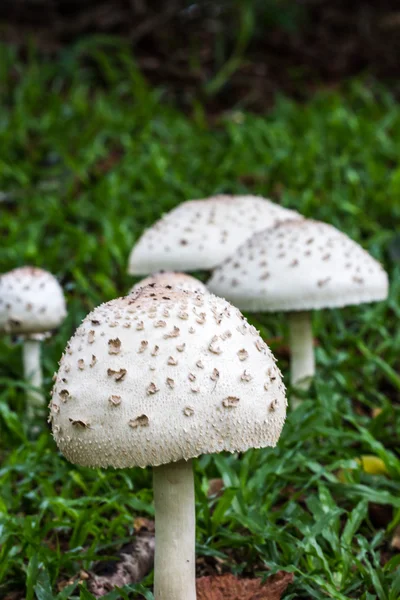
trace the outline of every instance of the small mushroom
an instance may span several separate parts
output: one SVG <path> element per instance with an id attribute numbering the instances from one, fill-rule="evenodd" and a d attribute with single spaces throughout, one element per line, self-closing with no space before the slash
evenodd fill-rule
<path id="1" fill-rule="evenodd" d="M 42 341 L 52 334 L 48 333 L 59 326 L 66 316 L 66 306 L 62 289 L 55 277 L 47 271 L 34 267 L 27 266 L 10 271 L 0 276 L 0 297 L 2 301 L 0 305 L 0 332 L 5 334 L 20 335 L 23 340 L 23 367 L 25 380 L 33 389 L 27 389 L 27 412 L 31 418 L 37 407 L 42 407 L 46 404 L 41 388 L 42 382 L 42 373 L 40 355 Z"/>
<path id="2" fill-rule="evenodd" d="M 293 386 L 306 389 L 315 372 L 315 364 L 311 318 L 311 310 L 360 304 L 386 299 L 388 292 L 388 277 L 380 264 L 355 242 L 332 226 L 318 221 L 304 219 L 288 221 L 256 234 L 236 250 L 229 260 L 216 269 L 207 285 L 212 292 L 228 299 L 241 309 L 251 312 L 267 312 L 288 311 L 288 315 L 291 356 L 291 382 Z M 236 272 L 234 265 L 239 256 L 241 265 L 248 268 L 234 287 L 229 284 Z M 268 279 L 264 276 L 265 267 L 262 261 L 251 262 L 251 256 L 257 254 L 261 257 L 264 253 L 268 259 Z"/>
<path id="3" fill-rule="evenodd" d="M 129 259 L 128 272 L 133 275 L 146 275 L 160 268 L 169 271 L 176 269 L 187 271 L 208 270 L 223 262 L 241 244 L 254 233 L 288 219 L 303 218 L 297 212 L 282 207 L 265 198 L 248 195 L 243 196 L 217 195 L 209 198 L 185 201 L 166 214 L 143 234 L 132 250 Z M 169 283 L 174 273 L 164 273 L 160 272 L 139 283 L 139 287 L 149 283 L 165 284 L 164 275 Z M 192 281 L 177 281 L 181 274 L 175 274 L 176 287 L 182 284 L 182 288 L 193 292 Z M 197 290 L 200 282 L 196 282 Z"/>

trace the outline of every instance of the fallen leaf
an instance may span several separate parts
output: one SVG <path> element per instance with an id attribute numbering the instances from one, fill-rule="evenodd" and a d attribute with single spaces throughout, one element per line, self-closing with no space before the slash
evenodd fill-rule
<path id="1" fill-rule="evenodd" d="M 104 561 L 96 564 L 90 574 L 90 578 L 88 582 L 89 591 L 97 598 L 101 597 L 117 587 L 122 587 L 125 585 L 137 583 L 143 579 L 148 572 L 152 569 L 154 563 L 155 535 L 143 530 L 136 538 L 133 543 L 127 545 L 122 548 L 119 553 L 119 559 L 114 561 Z"/>
<path id="2" fill-rule="evenodd" d="M 374 455 L 363 455 L 355 459 L 355 462 L 359 464 L 362 468 L 365 473 L 372 475 L 382 475 L 389 476 L 389 472 L 383 460 Z M 353 470 L 350 467 L 345 469 L 339 469 L 336 474 L 339 480 L 343 483 L 347 483 L 349 479 L 347 475 Z"/>
<path id="3" fill-rule="evenodd" d="M 390 475 L 383 460 L 373 455 L 363 455 L 357 460 L 361 465 L 363 469 L 366 473 L 375 475 L 379 474 Z"/>
<path id="4" fill-rule="evenodd" d="M 209 485 L 207 494 L 209 498 L 213 496 L 218 497 L 222 495 L 224 488 L 224 484 L 222 479 L 219 478 L 209 479 Z"/>
<path id="5" fill-rule="evenodd" d="M 135 533 L 139 533 L 141 531 L 147 531 L 151 533 L 155 532 L 155 522 L 144 517 L 138 517 L 134 519 L 134 527 Z"/>
<path id="6" fill-rule="evenodd" d="M 391 542 L 391 548 L 397 551 L 400 551 L 400 526 L 397 526 L 394 532 Z"/>
<path id="7" fill-rule="evenodd" d="M 383 409 L 379 407 L 376 407 L 372 409 L 372 418 L 375 418 L 379 416 L 383 411 Z"/>
<path id="8" fill-rule="evenodd" d="M 197 600 L 280 600 L 288 585 L 292 582 L 294 577 L 292 573 L 288 573 L 284 571 L 280 571 L 274 575 L 269 577 L 265 583 L 263 584 L 261 579 L 239 579 L 231 574 L 220 576 L 212 576 L 202 577 L 197 580 Z"/>

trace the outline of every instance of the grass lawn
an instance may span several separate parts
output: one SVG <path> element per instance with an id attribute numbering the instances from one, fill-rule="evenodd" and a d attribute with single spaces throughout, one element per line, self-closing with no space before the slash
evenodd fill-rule
<path id="1" fill-rule="evenodd" d="M 400 597 L 400 553 L 390 545 L 400 518 L 400 295 L 400 241 L 395 239 L 400 220 L 400 109 L 387 90 L 354 81 L 339 92 L 321 91 L 308 105 L 298 105 L 285 98 L 278 99 L 275 110 L 262 117 L 235 110 L 209 120 L 197 103 L 190 118 L 163 104 L 163 90 L 149 90 L 125 51 L 78 48 L 62 54 L 57 62 L 46 63 L 32 54 L 23 66 L 10 49 L 0 48 L 0 186 L 1 272 L 26 264 L 44 267 L 59 277 L 67 294 L 69 314 L 59 332 L 42 346 L 46 392 L 65 344 L 85 314 L 97 304 L 125 293 L 134 282 L 126 273 L 129 250 L 144 228 L 182 200 L 218 193 L 259 193 L 311 217 L 330 222 L 359 242 L 386 265 L 392 284 L 388 302 L 314 313 L 318 375 L 301 408 L 290 413 L 277 449 L 247 452 L 242 456 L 205 456 L 196 462 L 197 554 L 208 566 L 249 576 L 286 569 L 295 574 L 284 598 L 396 600 Z M 20 346 L 4 336 L 0 341 L 0 598 L 13 600 L 94 598 L 78 581 L 60 592 L 60 585 L 101 558 L 113 556 L 120 545 L 131 538 L 136 516 L 153 517 L 151 472 L 147 470 L 104 471 L 79 468 L 68 463 L 58 452 L 44 419 L 26 423 Z M 287 328 L 284 314 L 250 317 L 269 342 L 288 383 Z M 386 474 L 365 473 L 356 458 L 372 454 L 383 460 Z M 218 499 L 207 499 L 208 480 L 223 477 L 225 491 Z M 143 583 L 145 598 L 151 598 L 151 574 Z M 107 595 L 108 599 L 135 597 L 126 591 Z"/>

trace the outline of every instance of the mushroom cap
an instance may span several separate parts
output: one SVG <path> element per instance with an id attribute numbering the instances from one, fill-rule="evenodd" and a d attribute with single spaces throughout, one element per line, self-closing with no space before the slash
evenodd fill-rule
<path id="1" fill-rule="evenodd" d="M 234 254 L 215 270 L 207 285 L 212 292 L 228 299 L 243 310 L 254 311 L 297 311 L 344 306 L 386 299 L 388 292 L 388 277 L 382 266 L 354 241 L 331 225 L 313 220 L 283 222 L 274 228 L 260 232 L 245 242 Z"/>
<path id="2" fill-rule="evenodd" d="M 53 275 L 46 271 L 35 267 L 26 266 L 21 268 L 17 268 L 0 276 L 0 332 L 20 334 L 27 334 L 47 332 L 59 326 L 66 316 L 66 306 L 63 291 L 58 281 Z"/>
<path id="3" fill-rule="evenodd" d="M 153 274 L 140 281 L 133 286 L 129 292 L 130 294 L 136 291 L 140 288 L 155 284 L 163 286 L 171 286 L 179 289 L 197 293 L 208 293 L 206 286 L 199 280 L 187 274 L 173 271 L 162 271 Z"/>
<path id="4" fill-rule="evenodd" d="M 284 423 L 286 408 L 285 389 L 273 356 L 265 342 L 237 309 L 221 298 L 155 286 L 140 289 L 134 294 L 102 304 L 86 317 L 69 342 L 62 358 L 49 405 L 54 437 L 60 450 L 71 462 L 86 466 L 115 468 L 155 466 L 198 456 L 204 453 L 244 451 L 251 447 L 275 446 Z"/>
<path id="5" fill-rule="evenodd" d="M 240 196 L 218 195 L 213 198 L 185 201 L 166 214 L 144 233 L 133 248 L 129 258 L 128 272 L 133 275 L 143 275 L 162 269 L 192 271 L 200 269 L 211 269 L 228 257 L 243 242 L 254 233 L 288 219 L 302 218 L 298 212 L 283 208 L 264 198 L 255 196 Z"/>

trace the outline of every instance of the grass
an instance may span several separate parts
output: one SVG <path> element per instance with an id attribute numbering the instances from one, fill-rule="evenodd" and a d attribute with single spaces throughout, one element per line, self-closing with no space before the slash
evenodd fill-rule
<path id="1" fill-rule="evenodd" d="M 390 540 L 400 520 L 400 403 L 399 357 L 400 353 L 400 268 L 394 228 L 400 217 L 400 109 L 387 90 L 354 81 L 339 92 L 319 92 L 307 106 L 280 97 L 274 110 L 265 117 L 242 113 L 239 107 L 213 119 L 212 126 L 198 104 L 189 118 L 162 104 L 163 90 L 149 90 L 124 49 L 80 46 L 49 63 L 38 59 L 33 50 L 23 66 L 10 49 L 3 48 L 0 69 L 0 180 L 1 271 L 28 263 L 47 268 L 61 279 L 68 298 L 69 316 L 56 335 L 44 345 L 45 389 L 50 390 L 52 376 L 64 346 L 81 319 L 92 307 L 127 291 L 133 280 L 125 274 L 129 250 L 144 228 L 180 201 L 219 192 L 260 193 L 314 218 L 330 222 L 361 243 L 386 266 L 392 282 L 388 302 L 316 313 L 314 320 L 317 349 L 318 375 L 302 406 L 289 414 L 279 446 L 274 450 L 250 451 L 241 456 L 205 456 L 196 462 L 197 554 L 236 573 L 255 574 L 283 569 L 295 572 L 295 579 L 284 598 L 396 600 L 400 597 L 400 555 L 390 548 Z M 38 420 L 39 435 L 25 419 L 20 346 L 4 336 L 0 342 L 0 597 L 32 600 L 93 599 L 83 584 L 74 583 L 59 592 L 59 583 L 73 578 L 100 558 L 113 555 L 120 544 L 132 536 L 135 516 L 153 515 L 151 477 L 147 470 L 104 471 L 79 468 L 68 463 L 59 453 L 43 420 Z M 251 317 L 271 346 L 284 373 L 288 374 L 287 352 L 280 338 L 287 334 L 284 314 Z M 380 457 L 389 474 L 365 474 L 356 458 L 365 453 Z M 222 476 L 226 489 L 219 499 L 207 499 L 208 480 Z M 105 598 L 136 597 L 128 588 Z M 151 576 L 139 587 L 150 598 Z"/>

